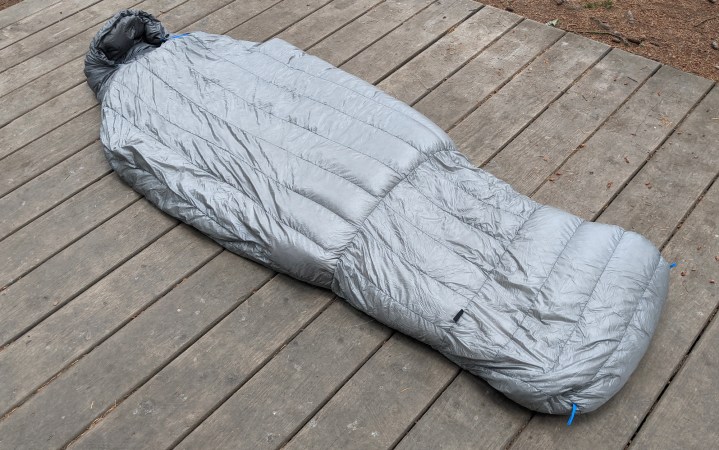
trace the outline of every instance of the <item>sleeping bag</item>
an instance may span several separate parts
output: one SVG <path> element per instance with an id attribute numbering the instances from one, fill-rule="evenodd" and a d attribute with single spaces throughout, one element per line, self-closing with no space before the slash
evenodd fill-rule
<path id="1" fill-rule="evenodd" d="M 119 176 L 161 210 L 196 228 L 227 249 L 303 281 L 326 288 L 375 319 L 429 345 L 526 408 L 556 414 L 592 411 L 607 401 L 625 383 L 647 349 L 667 293 L 669 267 L 653 244 L 638 234 L 610 225 L 589 222 L 516 193 L 509 185 L 472 165 L 442 130 L 423 115 L 367 83 L 283 41 L 249 42 L 198 32 L 171 37 L 152 15 L 129 9 L 114 16 L 94 38 L 86 58 L 85 74 L 102 107 L 101 139 L 107 159 Z"/>

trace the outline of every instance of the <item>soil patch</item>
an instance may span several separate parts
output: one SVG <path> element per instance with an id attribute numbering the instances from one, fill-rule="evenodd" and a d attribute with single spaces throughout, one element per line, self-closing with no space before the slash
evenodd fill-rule
<path id="1" fill-rule="evenodd" d="M 552 22 L 557 27 L 678 68 L 719 82 L 719 1 L 713 0 L 482 0 L 481 3 L 504 9 L 543 23 Z"/>

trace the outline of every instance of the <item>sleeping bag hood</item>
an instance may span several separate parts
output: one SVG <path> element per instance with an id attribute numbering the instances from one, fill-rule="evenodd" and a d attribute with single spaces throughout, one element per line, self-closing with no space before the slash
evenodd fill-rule
<path id="1" fill-rule="evenodd" d="M 624 385 L 647 349 L 667 294 L 668 266 L 656 248 L 644 237 L 616 226 L 589 222 L 553 207 L 538 204 L 490 174 L 473 166 L 443 131 L 425 116 L 367 83 L 277 38 L 260 44 L 200 32 L 169 38 L 161 24 L 148 13 L 130 10 L 114 15 L 93 40 L 85 62 L 88 82 L 102 103 L 101 138 L 109 164 L 123 180 L 163 211 L 196 228 L 227 249 L 303 281 L 332 290 L 350 304 L 379 321 L 425 343 L 528 409 L 557 414 L 592 411 L 604 403 Z"/>

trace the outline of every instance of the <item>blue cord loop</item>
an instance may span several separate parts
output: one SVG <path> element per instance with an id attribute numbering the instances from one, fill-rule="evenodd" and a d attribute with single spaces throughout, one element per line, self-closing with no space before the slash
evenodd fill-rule
<path id="1" fill-rule="evenodd" d="M 571 413 L 567 422 L 567 426 L 571 426 L 574 419 L 576 413 L 578 409 L 576 404 L 573 403 L 572 405 L 572 409 Z"/>
<path id="2" fill-rule="evenodd" d="M 176 39 L 184 37 L 189 35 L 191 33 L 185 33 L 177 35 L 173 35 L 168 39 Z"/>
<path id="3" fill-rule="evenodd" d="M 675 262 L 671 263 L 669 267 L 671 268 L 669 269 L 672 269 L 676 267 L 678 265 L 676 264 L 678 263 Z"/>

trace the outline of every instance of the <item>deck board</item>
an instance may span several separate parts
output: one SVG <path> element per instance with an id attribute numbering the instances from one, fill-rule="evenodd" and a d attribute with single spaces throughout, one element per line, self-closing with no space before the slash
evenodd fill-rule
<path id="1" fill-rule="evenodd" d="M 450 129 L 450 136 L 462 151 L 466 155 L 477 165 L 482 165 L 496 154 L 548 107 L 548 105 L 561 96 L 583 74 L 607 54 L 609 48 L 603 44 L 570 34 L 565 34 L 562 38 L 536 59 L 497 92 L 479 106 L 471 105 L 469 110 L 462 111 L 461 121 Z"/>
<path id="2" fill-rule="evenodd" d="M 166 448 L 180 440 L 202 422 L 204 418 L 249 379 L 270 360 L 275 353 L 283 349 L 276 360 L 296 373 L 295 364 L 304 364 L 308 354 L 297 355 L 292 349 L 298 348 L 290 341 L 332 302 L 333 296 L 331 292 L 306 285 L 282 276 L 272 279 L 180 356 L 114 410 L 109 418 L 95 423 L 74 448 L 96 449 L 112 447 L 120 442 L 126 447 Z M 347 347 L 337 343 L 332 354 L 334 358 L 344 357 L 351 361 L 352 352 L 361 353 L 364 346 L 373 345 L 364 329 L 352 329 L 356 336 L 345 336 L 353 344 L 359 344 L 347 354 Z M 245 429 L 258 431 L 261 424 L 243 401 L 240 421 Z M 323 346 L 334 349 L 328 339 L 332 334 L 323 318 L 312 324 L 312 329 L 319 329 Z M 210 445 L 216 449 L 223 433 L 219 433 L 210 439 L 203 437 L 201 447 Z M 253 398 L 265 407 L 272 391 Z M 332 316 L 333 327 L 344 324 L 340 317 Z M 283 389 L 277 397 L 285 401 L 287 392 Z M 232 426 L 233 433 L 238 434 L 238 427 Z M 237 418 L 237 413 L 232 413 L 233 423 Z M 265 435 L 259 442 L 269 442 Z M 288 378 L 293 376 L 286 371 L 282 371 Z M 241 433 L 242 439 L 248 443 L 248 438 Z M 283 359 L 284 353 L 290 353 L 289 357 Z"/>
<path id="3" fill-rule="evenodd" d="M 712 444 L 719 436 L 707 422 L 691 420 L 692 414 L 713 418 L 711 365 L 718 357 L 716 324 L 706 325 L 717 309 L 717 238 L 719 149 L 709 144 L 719 141 L 719 90 L 712 82 L 470 0 L 70 0 L 43 2 L 28 0 L 0 13 L 0 255 L 0 335 L 0 379 L 11 381 L 0 384 L 0 448 L 87 448 L 148 447 L 279 448 L 335 447 L 410 448 L 586 448 L 599 442 L 608 448 Z M 598 412 L 579 415 L 569 430 L 565 418 L 535 414 L 515 404 L 425 346 L 379 324 L 323 291 L 288 279 L 227 252 L 198 233 L 159 212 L 118 180 L 102 157 L 98 140 L 99 110 L 82 74 L 83 56 L 92 35 L 118 8 L 135 4 L 159 16 L 171 32 L 201 30 L 253 41 L 281 37 L 367 80 L 415 107 L 447 130 L 469 159 L 536 199 L 593 220 L 614 223 L 647 235 L 670 261 L 676 261 L 667 306 L 649 352 L 623 390 Z"/>
<path id="4" fill-rule="evenodd" d="M 655 244 L 663 247 L 663 254 L 668 261 L 677 262 L 678 266 L 672 271 L 667 301 L 658 327 L 648 351 L 638 368 L 618 395 L 597 411 L 584 417 L 580 416 L 576 427 L 582 432 L 563 437 L 561 442 L 557 441 L 564 424 L 556 417 L 537 415 L 533 419 L 516 442 L 518 448 L 589 448 L 590 442 L 604 442 L 614 447 L 624 446 L 629 441 L 671 376 L 681 364 L 691 345 L 718 304 L 715 285 L 709 284 L 709 279 L 719 274 L 716 259 L 712 265 L 705 256 L 704 277 L 694 277 L 691 269 L 700 270 L 700 264 L 695 263 L 695 257 L 709 241 L 716 242 L 716 212 L 710 201 L 702 207 L 702 201 L 692 212 L 675 235 L 673 234 L 691 204 L 670 203 L 660 217 L 655 217 L 655 222 L 638 220 L 645 211 L 636 213 L 635 202 L 632 196 L 623 201 L 622 193 L 639 191 L 650 207 L 667 202 L 667 195 L 647 188 L 642 178 L 635 177 L 630 184 L 610 206 L 618 209 L 613 218 L 621 225 L 634 227 L 638 231 L 653 238 Z M 649 166 L 663 153 L 682 153 L 696 147 L 696 139 L 706 133 L 707 139 L 712 139 L 712 129 L 716 133 L 717 121 L 712 119 L 719 110 L 716 103 L 719 92 L 714 88 L 691 113 L 680 128 L 657 153 L 645 167 Z M 704 193 L 705 186 L 696 186 L 681 194 L 694 200 Z M 714 181 L 719 173 L 719 163 L 715 160 L 707 165 L 714 168 Z M 672 177 L 671 182 L 678 183 L 683 180 Z M 604 213 L 597 220 L 604 221 Z M 712 225 L 715 234 L 712 239 Z M 688 278 L 681 273 L 690 274 Z"/>

